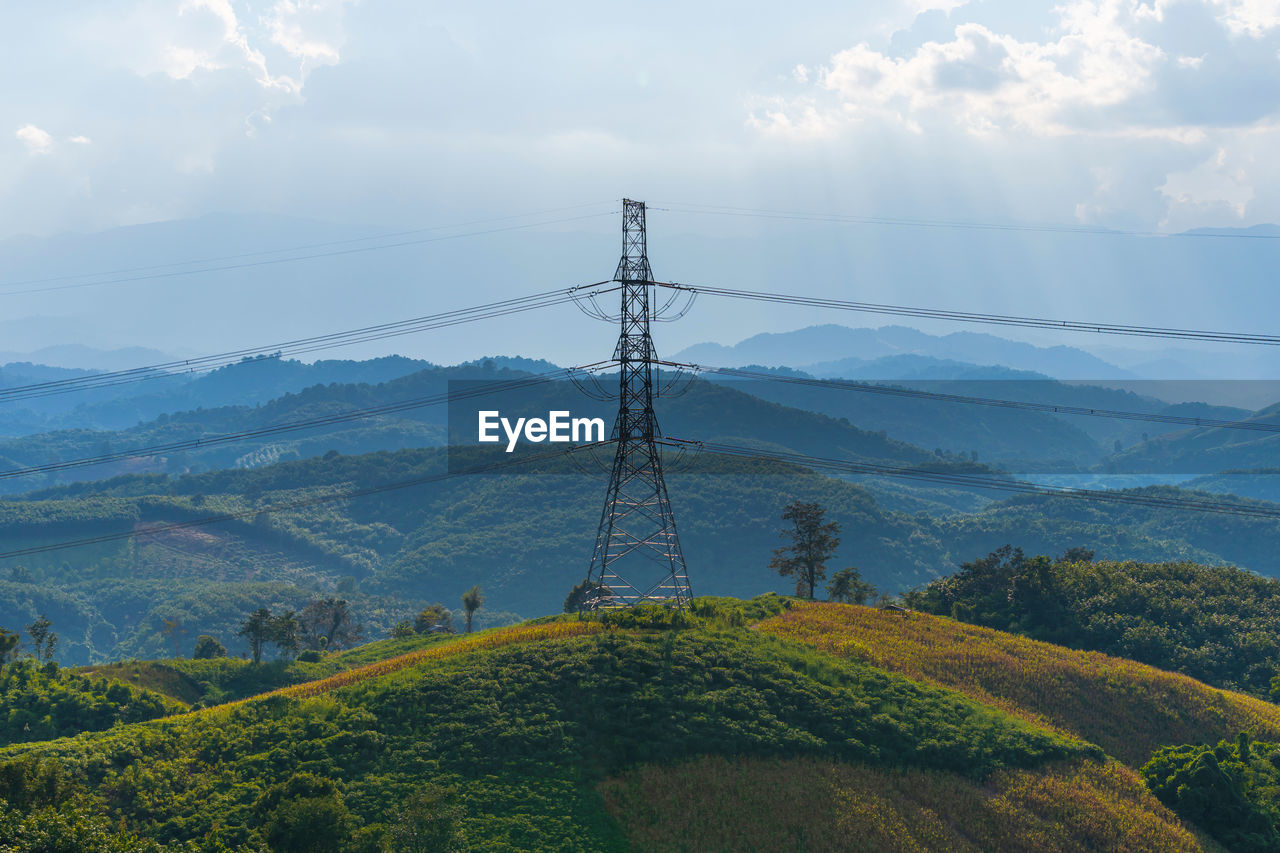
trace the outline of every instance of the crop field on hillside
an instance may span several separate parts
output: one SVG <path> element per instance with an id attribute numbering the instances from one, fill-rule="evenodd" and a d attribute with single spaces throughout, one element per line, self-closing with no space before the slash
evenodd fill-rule
<path id="1" fill-rule="evenodd" d="M 646 765 L 600 784 L 607 808 L 621 822 L 634 848 L 659 853 L 693 850 L 743 851 L 801 849 L 815 853 L 915 853 L 940 849 L 956 853 L 1063 853 L 1082 850 L 1105 850 L 1120 853 L 1188 853 L 1221 849 L 1190 831 L 1147 791 L 1133 772 L 1115 762 L 1064 763 L 1037 770 L 1002 770 L 983 784 L 945 771 L 875 768 L 816 759 L 733 759 L 706 757 L 675 765 Z"/>
<path id="2" fill-rule="evenodd" d="M 1242 694 L 1211 688 L 1191 678 L 1100 653 L 1077 651 L 939 617 L 838 604 L 808 603 L 757 624 L 760 631 L 802 642 L 837 655 L 866 662 L 920 680 L 956 689 L 978 700 L 1088 740 L 1133 767 L 1141 766 L 1157 746 L 1173 743 L 1214 742 L 1246 729 L 1259 739 L 1274 740 L 1280 737 L 1280 707 Z"/>

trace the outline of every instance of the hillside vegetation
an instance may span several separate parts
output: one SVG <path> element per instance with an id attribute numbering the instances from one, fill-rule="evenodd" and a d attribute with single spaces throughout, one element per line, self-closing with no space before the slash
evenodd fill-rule
<path id="1" fill-rule="evenodd" d="M 44 740 L 111 728 L 114 724 L 149 720 L 179 711 L 181 704 L 157 691 L 150 690 L 99 674 L 84 674 L 61 669 L 54 663 L 40 665 L 30 658 L 0 664 L 0 745 Z"/>
<path id="2" fill-rule="evenodd" d="M 601 785 L 607 809 L 619 820 L 636 849 L 661 853 L 696 850 L 741 851 L 805 851 L 812 853 L 921 853 L 926 850 L 953 853 L 1070 853 L 1087 849 L 1117 853 L 1176 853 L 1219 850 L 1218 846 L 1185 826 L 1170 811 L 1158 805 L 1134 773 L 1114 763 L 1080 762 L 998 772 L 982 782 L 954 772 L 911 769 L 886 769 L 813 758 L 779 759 L 706 757 L 674 765 L 643 765 Z"/>
<path id="3" fill-rule="evenodd" d="M 493 610 L 532 615 L 558 612 L 570 587 L 581 581 L 605 486 L 602 473 L 584 473 L 567 462 L 532 473 L 473 475 L 269 513 L 261 509 L 443 473 L 447 463 L 443 450 L 425 449 L 352 456 L 334 454 L 247 470 L 226 470 L 174 478 L 143 476 L 59 487 L 25 499 L 0 502 L 0 533 L 9 548 L 33 547 L 86 537 L 138 535 L 71 549 L 23 556 L 0 568 L 0 625 L 21 625 L 46 611 L 64 638 L 61 661 L 80 664 L 120 658 L 170 657 L 188 652 L 186 643 L 201 633 L 215 635 L 235 653 L 234 625 L 257 606 L 297 610 L 318 593 L 340 590 L 375 637 L 433 600 L 451 602 L 474 583 L 485 587 Z M 767 567 L 783 507 L 794 500 L 818 501 L 841 524 L 848 546 L 835 559 L 847 566 L 853 560 L 877 588 L 896 592 L 926 583 L 965 559 L 1016 540 L 1034 551 L 1056 553 L 1087 541 L 1102 556 L 1121 554 L 1148 562 L 1171 559 L 1265 565 L 1280 543 L 1280 523 L 1270 520 L 1091 505 L 1064 499 L 1013 499 L 972 515 L 938 518 L 886 509 L 865 488 L 789 466 L 703 455 L 690 471 L 673 467 L 668 483 L 689 565 L 697 567 L 699 588 L 735 595 L 792 590 Z M 197 520 L 221 513 L 237 513 L 236 520 L 164 532 L 155 526 Z M 180 645 L 163 627 L 176 620 L 188 634 Z"/>
<path id="4" fill-rule="evenodd" d="M 941 772 L 977 782 L 1010 771 L 1056 772 L 1053 767 L 1081 768 L 1102 756 L 1096 748 L 947 691 L 742 628 L 727 628 L 713 615 L 687 617 L 692 627 L 656 630 L 632 613 L 622 620 L 560 620 L 472 635 L 244 702 L 72 739 L 0 750 L 0 794 L 36 828 L 67 820 L 85 833 L 121 824 L 172 849 L 251 849 L 265 841 L 275 850 L 375 850 L 407 833 L 440 833 L 470 849 L 627 849 L 626 827 L 608 817 L 606 781 L 639 767 L 717 755 L 837 761 L 857 767 Z M 1131 808 L 1197 850 L 1190 837 L 1138 791 Z"/>
<path id="5" fill-rule="evenodd" d="M 1007 546 L 984 558 L 966 563 L 956 575 L 936 580 L 905 597 L 913 608 L 1072 647 L 1100 651 L 1183 673 L 1213 685 L 1269 698 L 1280 661 L 1280 581 L 1231 567 L 1205 566 L 1187 562 L 1154 564 L 1031 557 Z"/>
<path id="6" fill-rule="evenodd" d="M 758 630 L 933 684 L 955 689 L 977 700 L 1091 742 L 1135 769 L 1142 766 L 1156 749 L 1167 744 L 1215 741 L 1249 730 L 1262 740 L 1280 740 L 1280 707 L 1246 695 L 1212 688 L 1188 677 L 1095 652 L 1079 651 L 918 612 L 903 613 L 849 605 L 808 603 L 761 622 Z"/>

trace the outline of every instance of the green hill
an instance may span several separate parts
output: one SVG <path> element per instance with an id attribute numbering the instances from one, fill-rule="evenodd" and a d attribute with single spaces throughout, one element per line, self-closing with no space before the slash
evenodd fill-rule
<path id="1" fill-rule="evenodd" d="M 0 571 L 0 624 L 22 625 L 47 612 L 64 639 L 61 661 L 80 664 L 131 657 L 167 657 L 188 653 L 197 634 L 213 634 L 236 653 L 234 626 L 257 606 L 298 610 L 317 596 L 339 594 L 349 600 L 370 637 L 380 636 L 432 600 L 452 605 L 471 584 L 484 586 L 491 610 L 533 615 L 559 612 L 567 591 L 582 579 L 605 486 L 603 474 L 544 462 L 543 473 L 473 475 L 266 514 L 261 509 L 445 472 L 445 452 L 429 449 L 351 456 L 334 454 L 254 469 L 224 470 L 176 478 L 141 476 L 67 486 L 0 503 L 0 536 L 14 549 L 93 537 L 134 536 L 10 559 Z M 836 560 L 859 566 L 877 588 L 893 592 L 916 587 L 951 571 L 958 563 L 1013 540 L 1033 550 L 1056 554 L 1087 541 L 1104 557 L 1265 565 L 1264 553 L 1280 545 L 1280 523 L 1215 516 L 1213 525 L 1188 513 L 1083 505 L 1080 501 L 1015 499 L 974 514 L 944 518 L 887 510 L 862 487 L 793 467 L 705 455 L 667 480 L 697 592 L 746 596 L 793 589 L 767 567 L 783 506 L 795 499 L 818 500 L 842 526 L 845 543 Z M 165 531 L 158 526 L 227 514 L 239 517 L 215 524 Z"/>
<path id="2" fill-rule="evenodd" d="M 1146 472 L 1188 474 L 1211 474 L 1227 470 L 1249 470 L 1273 466 L 1276 458 L 1276 449 L 1280 444 L 1280 434 L 1274 431 L 1218 428 L 1193 428 L 1155 437 L 1112 456 L 1103 466 L 1110 472 Z M 1274 425 L 1280 422 L 1280 403 L 1260 410 L 1240 420 L 1252 423 Z"/>
<path id="3" fill-rule="evenodd" d="M 9 806 L 0 819 L 0 842 L 21 853 L 39 849 L 31 839 L 61 838 L 67 849 L 140 851 L 157 842 L 169 850 L 506 850 L 847 849 L 852 837 L 866 850 L 1003 850 L 1214 851 L 1220 849 L 1155 801 L 1134 775 L 1089 743 L 953 689 L 743 624 L 743 617 L 776 614 L 766 625 L 788 618 L 785 601 L 773 597 L 748 604 L 700 599 L 688 616 L 653 608 L 586 621 L 564 618 L 456 638 L 231 705 L 63 740 L 0 749 L 0 794 Z M 1159 739 L 1160 720 L 1134 715 L 1130 722 Z"/>
<path id="4" fill-rule="evenodd" d="M 906 597 L 910 607 L 1075 648 L 1100 651 L 1183 673 L 1216 686 L 1245 691 L 1261 697 L 1272 696 L 1272 682 L 1280 673 L 1280 581 L 1235 568 L 1181 563 L 1157 564 L 1051 560 L 1046 556 L 1030 557 L 1007 546 L 985 558 L 966 563 L 956 575 L 939 579 Z"/>
<path id="5" fill-rule="evenodd" d="M 446 368 L 433 367 L 375 384 L 356 383 L 317 385 L 252 405 L 226 405 L 165 413 L 128 428 L 115 430 L 71 429 L 0 441 L 0 469 L 11 470 L 125 453 L 142 448 L 183 444 L 181 448 L 18 477 L 0 478 L 0 495 L 127 474 L 177 474 L 227 468 L 253 468 L 283 460 L 316 457 L 332 450 L 350 454 L 445 445 L 451 423 L 474 435 L 476 408 L 498 408 L 504 411 L 543 414 L 551 410 L 570 410 L 577 416 L 601 417 L 611 425 L 617 405 L 586 397 L 572 381 L 532 382 L 534 375 L 489 360 L 476 364 Z M 808 453 L 834 450 L 842 457 L 911 464 L 935 460 L 934 453 L 874 432 L 858 429 L 844 420 L 772 403 L 714 383 L 694 382 L 685 393 L 662 399 L 660 413 L 666 434 L 702 439 L 733 438 L 781 443 L 790 449 Z M 340 420 L 349 411 L 434 398 L 440 402 L 360 419 Z M 226 441 L 220 437 L 338 416 L 335 423 Z M 486 394 L 467 400 L 457 389 L 475 390 L 479 386 Z"/>

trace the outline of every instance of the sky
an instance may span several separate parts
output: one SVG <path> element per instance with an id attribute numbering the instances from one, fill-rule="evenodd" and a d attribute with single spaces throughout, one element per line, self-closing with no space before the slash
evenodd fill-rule
<path id="1" fill-rule="evenodd" d="M 207 216 L 281 216 L 386 231 L 606 202 L 625 195 L 661 203 L 836 213 L 862 217 L 1083 226 L 1156 232 L 1280 223 L 1280 0 L 1061 0 L 871 0 L 867 2 L 537 3 L 440 3 L 398 0 L 102 0 L 28 4 L 9 1 L 0 11 L 0 148 L 0 242 Z M 670 227 L 687 246 L 766 254 L 769 270 L 785 269 L 795 233 L 750 222 L 671 214 Z M 988 297 L 994 311 L 1013 296 L 971 283 L 897 282 L 870 295 L 958 307 Z M 1151 306 L 1158 292 L 1138 287 L 1116 306 L 1102 304 L 1114 282 L 1075 300 L 1034 295 L 1015 308 L 1089 315 Z M 688 341 L 794 327 L 817 316 L 781 321 L 759 312 L 691 329 Z M 218 340 L 185 332 L 166 337 L 129 332 L 106 342 L 206 349 Z M 1216 308 L 1184 313 L 1182 325 L 1256 323 L 1250 312 Z M 66 299 L 14 303 L 8 317 L 72 316 Z M 352 312 L 316 305 L 309 329 L 341 328 Z M 710 259 L 695 272 L 747 275 L 761 264 Z M 616 223 L 594 222 L 550 228 L 604 239 Z M 1263 293 L 1274 277 L 1258 273 L 1240 302 Z M 209 253 L 242 248 L 211 232 Z M 859 232 L 840 252 L 865 251 L 871 237 Z M 519 252 L 490 238 L 476 252 Z M 144 285 L 123 300 L 155 297 Z M 133 316 L 161 309 L 130 303 Z M 814 269 L 838 267 L 840 251 Z M 828 245 L 847 238 L 823 232 Z"/>

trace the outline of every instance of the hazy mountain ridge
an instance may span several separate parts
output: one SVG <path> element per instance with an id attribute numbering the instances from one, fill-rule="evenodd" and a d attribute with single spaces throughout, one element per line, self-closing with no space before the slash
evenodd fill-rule
<path id="1" fill-rule="evenodd" d="M 916 355 L 946 361 L 988 366 L 1000 366 L 1037 372 L 1054 378 L 1073 379 L 1089 378 L 1104 379 L 1133 378 L 1133 374 L 1077 348 L 1062 346 L 1040 347 L 983 333 L 963 331 L 940 336 L 899 325 L 865 328 L 828 324 L 808 327 L 790 332 L 757 334 L 731 346 L 712 343 L 695 344 L 675 354 L 673 359 L 717 366 L 735 366 L 750 363 L 795 367 L 823 376 L 833 376 L 844 367 L 859 368 L 865 362 L 896 355 Z M 897 378 L 891 375 L 878 378 Z"/>

